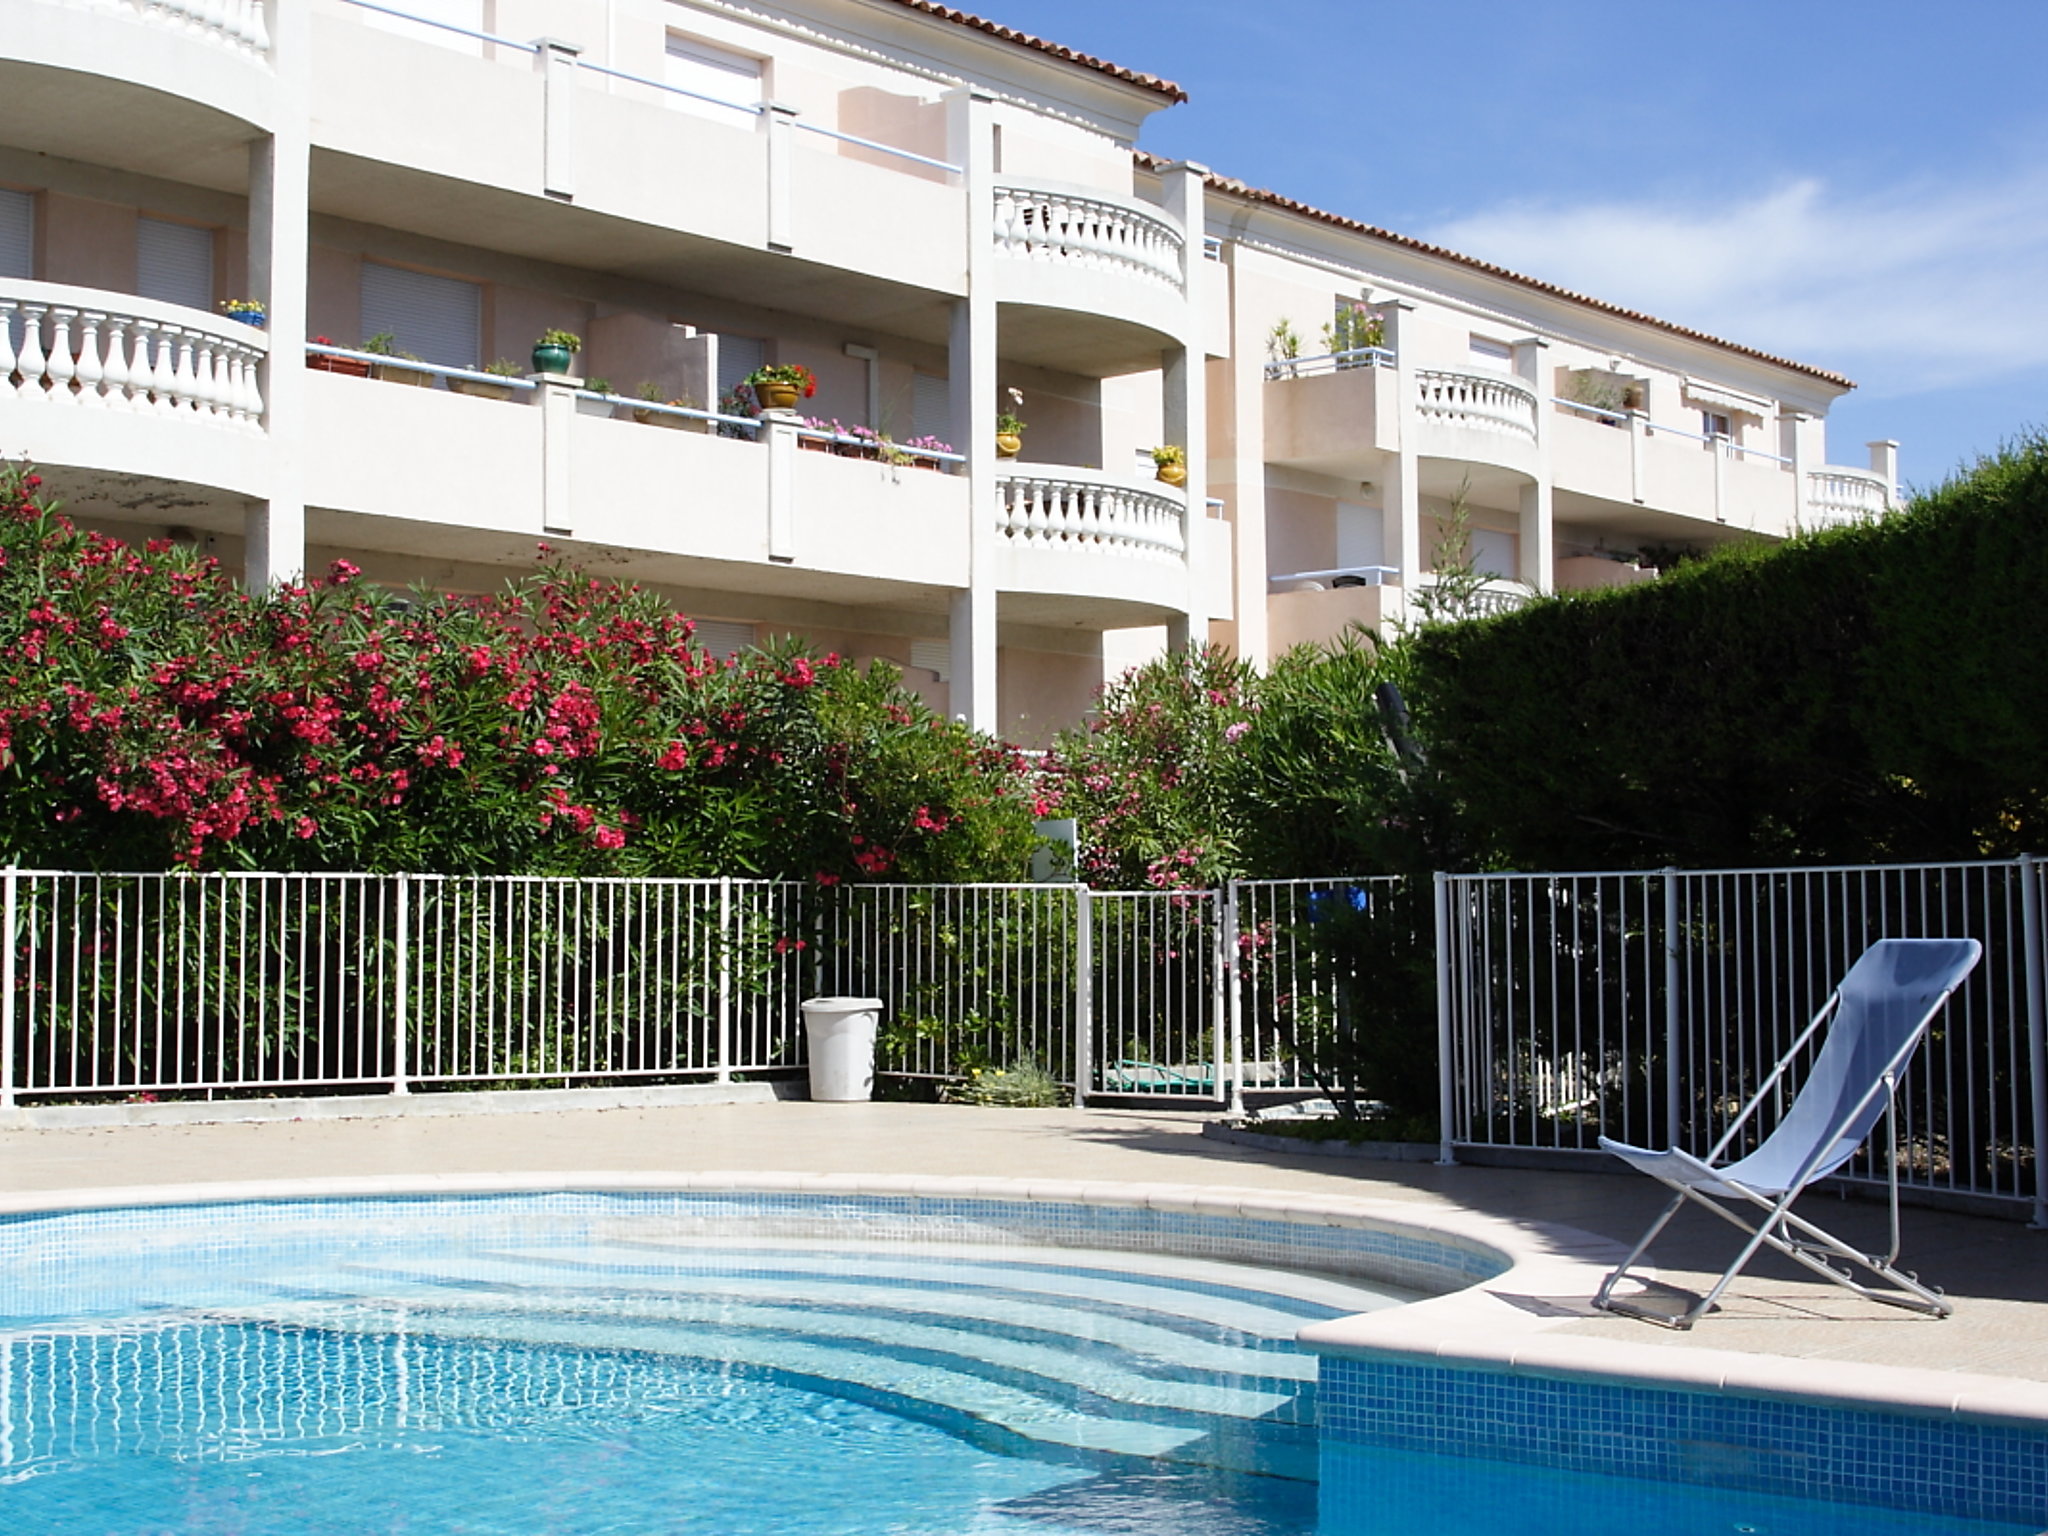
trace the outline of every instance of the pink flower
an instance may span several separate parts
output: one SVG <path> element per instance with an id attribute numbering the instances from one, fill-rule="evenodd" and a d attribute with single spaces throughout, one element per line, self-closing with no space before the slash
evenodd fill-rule
<path id="1" fill-rule="evenodd" d="M 1225 729 L 1224 736 L 1226 742 L 1234 743 L 1243 737 L 1251 728 L 1250 723 L 1241 721 L 1232 724 Z"/>

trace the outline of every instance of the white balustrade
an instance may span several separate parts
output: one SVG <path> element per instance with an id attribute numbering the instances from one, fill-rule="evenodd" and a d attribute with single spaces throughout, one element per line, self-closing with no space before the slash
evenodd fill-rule
<path id="1" fill-rule="evenodd" d="M 247 431 L 260 431 L 264 406 L 259 387 L 259 367 L 268 350 L 268 336 L 253 327 L 178 306 L 105 291 L 20 281 L 0 283 L 0 404 L 25 403 L 55 409 L 96 410 L 200 419 Z"/>
<path id="2" fill-rule="evenodd" d="M 255 56 L 267 56 L 272 46 L 265 15 L 265 0 L 55 0 L 74 9 L 121 15 L 155 26 L 173 30 Z"/>
<path id="3" fill-rule="evenodd" d="M 1807 505 L 1811 522 L 1822 523 L 1856 520 L 1880 516 L 1891 507 L 1891 489 L 1882 475 L 1847 467 L 1825 466 L 1808 473 Z"/>
<path id="4" fill-rule="evenodd" d="M 1421 418 L 1450 426 L 1498 432 L 1535 442 L 1537 401 L 1533 389 L 1503 376 L 1424 369 L 1416 372 L 1416 400 Z"/>
<path id="5" fill-rule="evenodd" d="M 1062 466 L 1005 469 L 998 480 L 998 530 L 1013 547 L 1097 552 L 1176 562 L 1186 559 L 1185 500 L 1166 491 L 1114 479 L 1100 472 Z"/>
<path id="6" fill-rule="evenodd" d="M 1184 292 L 1184 239 L 1171 222 L 1140 207 L 1095 196 L 1000 185 L 994 189 L 994 239 L 998 253 L 1019 259 L 1067 263 L 1085 268 L 1124 272 L 1163 284 L 1176 293 Z"/>

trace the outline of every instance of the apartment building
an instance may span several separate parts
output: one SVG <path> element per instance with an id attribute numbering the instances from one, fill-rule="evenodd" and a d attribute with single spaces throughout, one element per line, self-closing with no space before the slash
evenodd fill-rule
<path id="1" fill-rule="evenodd" d="M 1894 495 L 1892 445 L 1874 445 L 1868 469 L 1826 465 L 1824 415 L 1848 380 L 1583 297 L 1138 150 L 1144 120 L 1184 99 L 1170 83 L 919 0 L 0 0 L 0 453 L 31 456 L 78 519 L 125 537 L 195 540 L 261 585 L 347 558 L 388 586 L 483 592 L 533 563 L 538 546 L 669 594 L 720 651 L 791 631 L 856 659 L 889 658 L 935 707 L 1030 744 L 1082 716 L 1106 668 L 1143 646 L 1216 637 L 1256 660 L 1357 623 L 1400 623 L 1443 565 L 1466 559 L 1489 576 L 1482 606 L 1558 587 L 1647 578 L 1642 554 L 1879 511 Z M 764 365 L 802 365 L 817 392 L 779 409 L 738 387 Z M 1185 484 L 1155 478 L 1152 448 L 1184 449 Z M 549 329 L 581 339 L 568 362 L 532 355 Z M 1004 412 L 1024 419 L 1021 444 L 998 439 Z"/>

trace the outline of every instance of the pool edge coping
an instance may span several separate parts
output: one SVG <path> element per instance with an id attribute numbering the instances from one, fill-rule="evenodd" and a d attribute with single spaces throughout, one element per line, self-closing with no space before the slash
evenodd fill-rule
<path id="1" fill-rule="evenodd" d="M 0 1192 L 0 1218 L 80 1211 L 296 1199 L 573 1193 L 749 1193 L 1052 1201 L 1319 1225 L 1404 1230 L 1496 1253 L 1506 1266 L 1488 1280 L 1382 1312 L 1349 1315 L 1303 1327 L 1297 1341 L 1311 1353 L 1553 1379 L 1734 1396 L 2048 1431 L 2048 1382 L 1823 1358 L 1773 1355 L 1555 1334 L 1552 1329 L 1593 1315 L 1588 1300 L 1624 1246 L 1584 1230 L 1549 1222 L 1513 1221 L 1447 1205 L 1328 1195 L 1296 1195 L 1247 1188 L 959 1175 L 808 1173 L 729 1171 L 685 1173 L 589 1170 L 569 1173 L 353 1175 Z"/>

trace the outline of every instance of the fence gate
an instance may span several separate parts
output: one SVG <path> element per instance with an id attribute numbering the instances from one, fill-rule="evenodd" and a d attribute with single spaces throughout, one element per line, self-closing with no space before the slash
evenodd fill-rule
<path id="1" fill-rule="evenodd" d="M 1213 891 L 1099 892 L 1080 890 L 1075 972 L 1079 1007 L 1076 1074 L 1077 1096 L 1140 1096 L 1165 1102 L 1225 1103 L 1229 1092 L 1223 939 L 1225 909 L 1221 893 Z"/>

